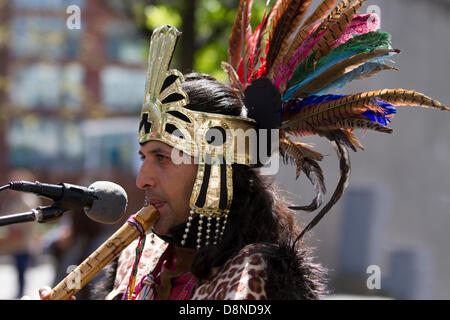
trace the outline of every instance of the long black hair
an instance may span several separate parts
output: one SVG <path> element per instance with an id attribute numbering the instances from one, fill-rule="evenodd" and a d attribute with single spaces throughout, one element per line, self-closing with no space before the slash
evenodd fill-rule
<path id="1" fill-rule="evenodd" d="M 233 200 L 226 228 L 221 241 L 217 246 L 211 246 L 202 248 L 195 257 L 192 267 L 192 271 L 199 279 L 206 279 L 210 273 L 212 267 L 223 265 L 227 260 L 247 245 L 254 243 L 260 243 L 265 244 L 263 251 L 268 267 L 267 271 L 268 277 L 265 290 L 271 299 L 315 299 L 324 293 L 324 268 L 312 262 L 310 250 L 301 243 L 293 244 L 299 232 L 292 212 L 288 207 L 272 181 L 261 175 L 254 169 L 244 165 L 233 164 Z M 242 115 L 244 106 L 242 95 L 230 87 L 219 82 L 211 76 L 194 73 L 185 76 L 185 82 L 181 85 L 189 97 L 189 103 L 186 108 L 197 111 L 237 116 Z"/>

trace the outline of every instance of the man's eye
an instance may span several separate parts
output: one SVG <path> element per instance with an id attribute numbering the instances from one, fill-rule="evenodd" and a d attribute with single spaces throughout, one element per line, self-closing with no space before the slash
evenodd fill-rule
<path id="1" fill-rule="evenodd" d="M 156 156 L 159 161 L 160 161 L 168 159 L 169 158 L 163 155 L 159 154 L 157 155 Z"/>

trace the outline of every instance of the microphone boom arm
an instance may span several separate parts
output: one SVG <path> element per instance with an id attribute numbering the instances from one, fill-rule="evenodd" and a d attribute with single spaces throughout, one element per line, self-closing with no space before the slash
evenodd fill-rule
<path id="1" fill-rule="evenodd" d="M 56 203 L 50 206 L 41 206 L 28 212 L 8 215 L 0 217 L 0 226 L 3 226 L 16 223 L 28 222 L 32 221 L 36 221 L 40 223 L 44 223 L 55 219 L 60 217 L 67 210 L 59 206 Z"/>

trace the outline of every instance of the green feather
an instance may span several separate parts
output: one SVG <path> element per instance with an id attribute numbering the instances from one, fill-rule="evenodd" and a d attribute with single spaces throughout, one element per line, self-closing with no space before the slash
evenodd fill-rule
<path id="1" fill-rule="evenodd" d="M 305 60 L 301 62 L 299 66 L 295 70 L 291 78 L 288 83 L 288 88 L 304 80 L 310 73 L 326 64 L 338 55 L 348 52 L 355 52 L 355 54 L 372 51 L 378 48 L 391 48 L 391 35 L 385 32 L 379 31 L 374 31 L 368 33 L 355 36 L 351 39 L 336 48 L 332 49 L 329 53 L 318 60 L 316 65 L 314 68 L 314 58 L 316 51 L 311 52 Z"/>
<path id="2" fill-rule="evenodd" d="M 378 48 L 391 48 L 391 35 L 385 32 L 379 31 L 374 31 L 364 34 L 358 35 L 347 41 L 336 48 L 332 49 L 328 54 L 318 60 L 317 67 L 318 68 L 326 64 L 332 57 L 341 53 L 350 51 L 367 52 L 372 51 Z"/>
<path id="3" fill-rule="evenodd" d="M 304 79 L 306 78 L 306 76 L 314 70 L 314 61 L 313 57 L 315 56 L 316 52 L 317 51 L 313 51 L 309 56 L 307 56 L 305 60 L 303 60 L 293 73 L 291 78 L 288 82 L 288 87 L 300 82 Z"/>

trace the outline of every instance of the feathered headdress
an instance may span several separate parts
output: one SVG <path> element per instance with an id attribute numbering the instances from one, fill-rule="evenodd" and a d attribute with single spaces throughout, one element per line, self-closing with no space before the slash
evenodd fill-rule
<path id="1" fill-rule="evenodd" d="M 314 211 L 322 205 L 325 188 L 323 174 L 318 162 L 323 158 L 321 154 L 312 150 L 302 143 L 292 141 L 291 137 L 318 135 L 327 139 L 334 145 L 340 161 L 340 180 L 330 200 L 306 227 L 297 240 L 323 217 L 344 193 L 349 180 L 350 166 L 347 148 L 355 150 L 364 148 L 353 133 L 355 129 L 373 130 L 392 134 L 392 129 L 387 126 L 396 112 L 396 106 L 418 106 L 450 111 L 448 107 L 420 93 L 402 89 L 387 89 L 344 95 L 333 93 L 347 85 L 350 81 L 370 77 L 383 70 L 396 69 L 386 64 L 387 59 L 401 51 L 391 48 L 391 35 L 379 30 L 379 18 L 374 14 L 356 15 L 365 0 L 323 0 L 314 12 L 307 18 L 306 13 L 313 0 L 277 0 L 271 8 L 268 0 L 266 8 L 259 26 L 253 32 L 250 22 L 253 0 L 241 0 L 229 43 L 228 62 L 221 63 L 229 78 L 230 84 L 244 95 L 249 117 L 256 120 L 260 128 L 280 128 L 279 152 L 286 163 L 290 161 L 296 165 L 298 178 L 302 170 L 314 185 L 316 196 L 310 205 L 290 207 L 297 210 Z"/>

